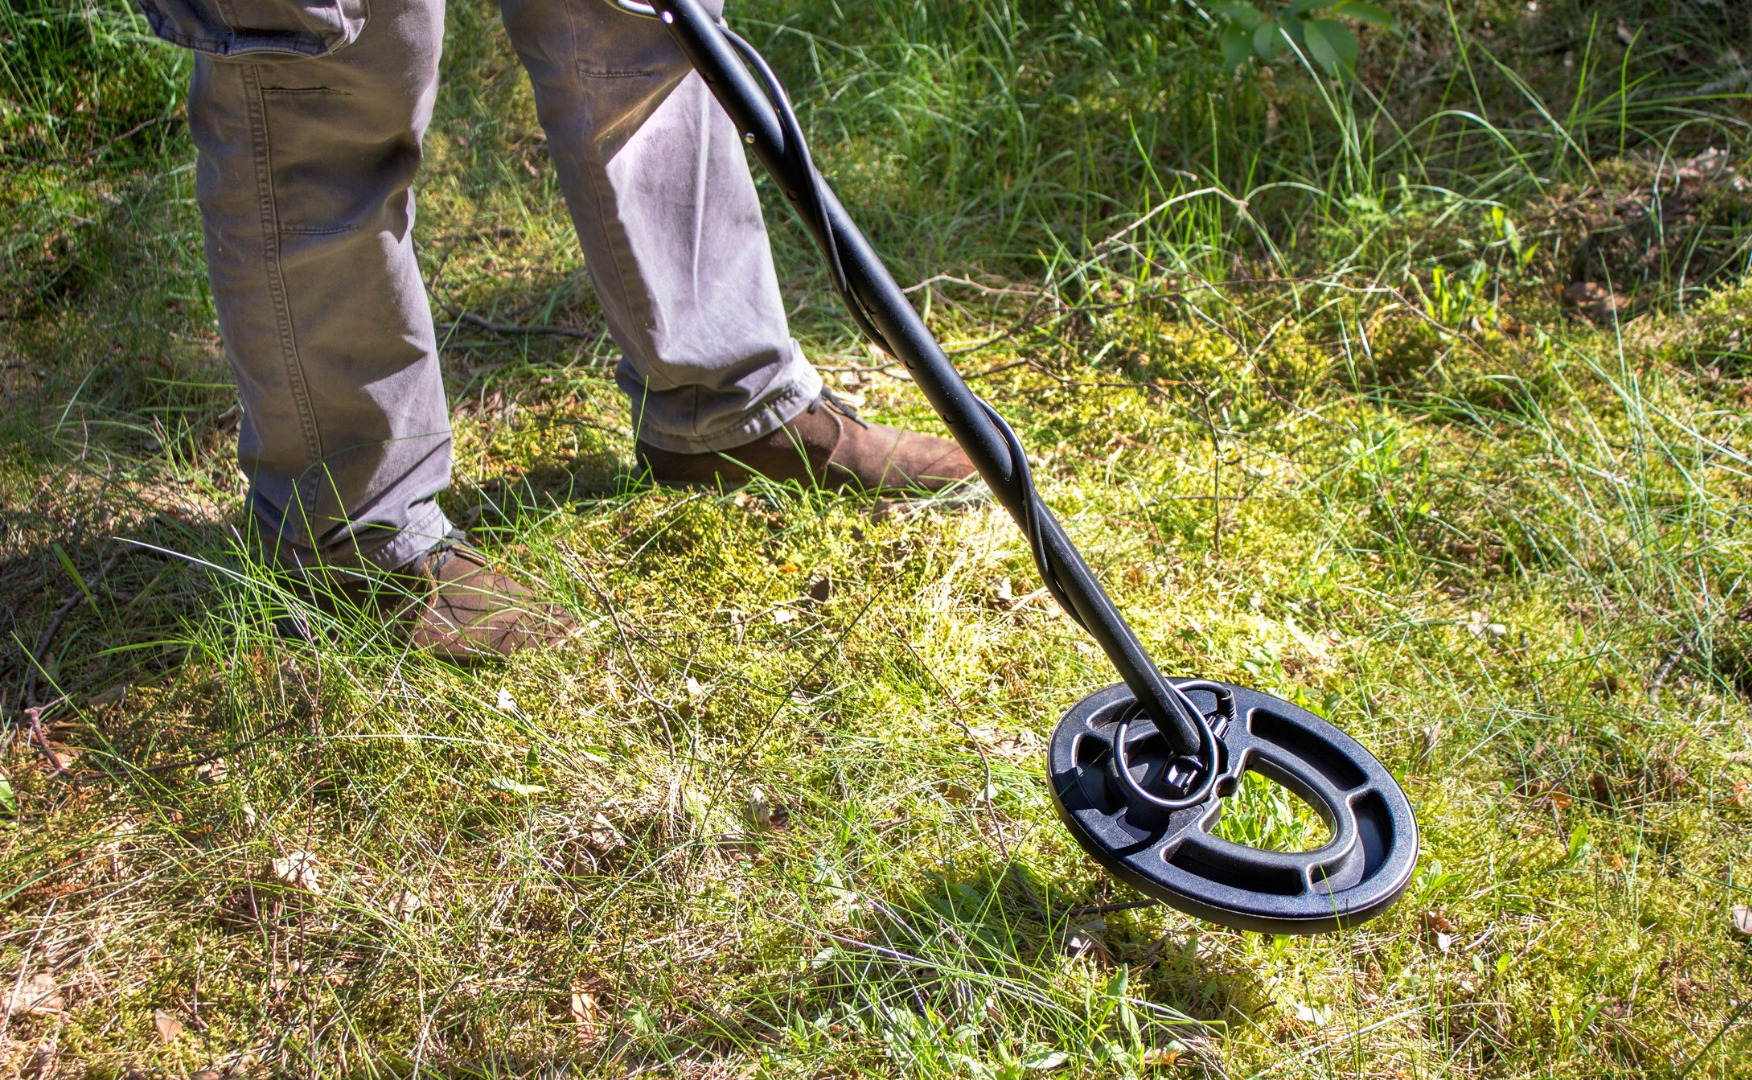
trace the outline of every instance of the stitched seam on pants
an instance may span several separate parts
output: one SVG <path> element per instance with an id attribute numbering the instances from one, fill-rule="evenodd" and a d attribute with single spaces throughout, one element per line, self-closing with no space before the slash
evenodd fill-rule
<path id="1" fill-rule="evenodd" d="M 620 245 L 615 242 L 615 234 L 609 227 L 605 195 L 607 162 L 601 159 L 594 146 L 585 146 L 581 171 L 597 207 L 597 226 L 608 241 L 612 267 L 613 288 L 619 292 L 621 301 L 630 313 L 636 309 L 648 326 L 655 326 L 655 316 L 647 292 L 644 304 L 634 305 L 626 285 L 627 277 L 622 261 Z M 582 71 L 584 66 L 580 45 L 579 4 L 565 4 L 568 35 L 568 64 L 561 70 Z M 647 393 L 650 389 L 650 377 L 646 375 Z M 598 279 L 597 288 L 603 288 Z"/>
<path id="2" fill-rule="evenodd" d="M 591 147 L 587 147 L 583 157 L 581 171 L 591 190 L 592 197 L 597 207 L 596 222 L 606 238 L 612 264 L 613 286 L 627 309 L 638 314 L 647 326 L 652 327 L 657 323 L 648 293 L 642 293 L 640 302 L 634 303 L 632 293 L 626 285 L 629 276 L 622 262 L 622 247 L 625 241 L 625 230 L 610 225 L 611 221 L 618 222 L 609 212 L 610 202 L 604 191 L 612 187 L 606 181 L 607 162 Z"/>
<path id="3" fill-rule="evenodd" d="M 290 225 L 280 226 L 279 231 L 283 234 L 312 236 L 341 235 L 357 231 L 357 226 L 352 224 L 346 224 L 337 226 L 310 226 Z"/>
<path id="4" fill-rule="evenodd" d="M 581 75 L 592 78 L 612 79 L 649 77 L 655 73 L 649 70 L 593 70 L 580 66 L 578 70 Z"/>
<path id="5" fill-rule="evenodd" d="M 625 239 L 625 230 L 610 226 L 609 201 L 603 192 L 612 185 L 605 183 L 607 163 L 593 153 L 586 155 L 582 170 L 597 205 L 597 224 L 607 239 L 612 265 L 613 287 L 619 292 L 624 306 L 641 316 L 646 327 L 656 327 L 655 314 L 648 292 L 641 291 L 639 303 L 634 302 L 633 293 L 626 285 L 629 276 L 622 262 L 622 245 Z M 671 386 L 662 389 L 675 389 Z"/>
<path id="6" fill-rule="evenodd" d="M 315 463 L 322 460 L 321 441 L 297 352 L 286 285 L 281 264 L 280 232 L 272 177 L 265 101 L 256 65 L 247 65 L 242 72 L 249 112 L 263 235 L 264 266 L 279 332 L 282 359 L 305 439 L 307 453 Z M 300 503 L 297 512 L 307 534 L 310 530 L 311 492 L 318 478 L 314 469 L 306 469 L 294 482 L 294 491 Z M 283 514 L 293 508 L 282 508 Z"/>

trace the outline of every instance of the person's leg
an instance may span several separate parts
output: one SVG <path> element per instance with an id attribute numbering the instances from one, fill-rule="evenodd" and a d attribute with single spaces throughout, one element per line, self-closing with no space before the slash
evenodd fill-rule
<path id="1" fill-rule="evenodd" d="M 639 441 L 668 451 L 694 453 L 742 446 L 777 430 L 819 398 L 822 382 L 790 336 L 759 202 L 737 130 L 659 22 L 629 16 L 602 0 L 501 0 L 506 26 L 532 80 L 540 117 L 610 330 L 624 353 L 615 376 L 630 399 Z"/>
<path id="2" fill-rule="evenodd" d="M 239 455 L 266 555 L 289 567 L 397 567 L 435 548 L 452 529 L 433 499 L 449 480 L 450 432 L 431 315 L 414 253 L 412 181 L 421 160 L 421 139 L 431 116 L 443 30 L 444 0 L 371 0 L 369 19 L 353 42 L 321 56 L 247 53 L 197 55 L 190 97 L 190 124 L 199 153 L 197 185 L 210 278 L 222 336 L 243 400 Z"/>
<path id="3" fill-rule="evenodd" d="M 190 122 L 199 153 L 196 186 L 219 325 L 244 403 L 239 452 L 265 557 L 306 574 L 320 599 L 394 619 L 413 646 L 459 661 L 496 657 L 563 639 L 577 624 L 462 544 L 434 500 L 449 480 L 451 439 L 431 315 L 413 248 L 413 183 L 436 89 L 444 16 L 444 0 L 368 0 L 342 0 L 324 7 L 290 0 L 144 0 L 160 35 L 198 50 L 190 97 Z"/>

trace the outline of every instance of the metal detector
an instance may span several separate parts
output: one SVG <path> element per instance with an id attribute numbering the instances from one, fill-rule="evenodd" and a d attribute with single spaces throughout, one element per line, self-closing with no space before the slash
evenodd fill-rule
<path id="1" fill-rule="evenodd" d="M 1218 924 L 1261 932 L 1307 934 L 1353 926 L 1389 908 L 1409 884 L 1418 852 L 1418 831 L 1411 805 L 1393 776 L 1359 743 L 1308 710 L 1259 691 L 1207 680 L 1165 678 L 1036 491 L 1021 443 L 1004 419 L 968 387 L 815 166 L 785 90 L 761 56 L 694 0 L 606 0 L 632 15 L 662 20 L 825 254 L 834 286 L 862 333 L 902 364 L 1026 537 L 1045 585 L 1064 610 L 1095 639 L 1123 680 L 1076 703 L 1057 724 L 1047 752 L 1050 789 L 1058 813 L 1079 844 L 1108 870 L 1155 899 Z M 1246 770 L 1258 773 L 1305 799 L 1328 824 L 1332 839 L 1317 850 L 1294 853 L 1257 849 L 1219 838 L 1210 832 Z"/>

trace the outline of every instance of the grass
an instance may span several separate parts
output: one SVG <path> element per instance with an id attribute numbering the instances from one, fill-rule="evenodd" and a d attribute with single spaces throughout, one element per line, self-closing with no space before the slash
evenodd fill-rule
<path id="1" fill-rule="evenodd" d="M 408 654 L 371 625 L 328 623 L 322 648 L 290 646 L 271 627 L 298 597 L 245 558 L 231 389 L 205 289 L 180 95 L 188 64 L 108 0 L 76 12 L 28 1 L 0 11 L 0 265 L 0 595 L 8 644 L 0 656 L 0 993 L 46 975 L 62 1008 L 0 1018 L 0 1072 L 28 1075 L 740 1075 L 1726 1078 L 1752 1076 L 1752 949 L 1731 913 L 1752 901 L 1752 712 L 1749 199 L 1749 17 L 1730 3 L 1397 4 L 1398 33 L 1366 32 L 1355 83 L 1317 82 L 1293 58 L 1225 72 L 1210 24 L 1192 4 L 741 2 L 732 15 L 788 80 L 825 170 L 968 372 L 1032 447 L 1045 494 L 1166 668 L 1259 685 L 1334 718 L 1401 775 L 1419 810 L 1426 850 L 1413 888 L 1388 916 L 1343 934 L 1302 940 L 1229 932 L 1153 906 L 1099 873 L 1056 823 L 1042 780 L 1042 741 L 1067 705 L 1113 677 L 1103 658 L 1043 597 L 1016 531 L 994 507 L 933 511 L 769 487 L 722 495 L 656 490 L 630 477 L 626 414 L 521 72 L 487 6 L 455 4 L 418 231 L 440 322 L 459 442 L 450 512 L 587 621 L 577 648 L 466 673 Z M 931 426 L 920 395 L 855 341 L 805 240 L 775 206 L 773 232 L 798 333 L 833 380 L 882 418 Z M 1318 842 L 1319 821 L 1279 789 L 1252 783 L 1224 818 L 1232 838 L 1290 848 Z M 28 683 L 48 739 L 76 777 L 53 777 L 22 722 Z M 586 332 L 586 338 L 487 332 L 461 317 Z M 1585 284 L 1608 296 L 1604 312 L 1560 294 Z"/>

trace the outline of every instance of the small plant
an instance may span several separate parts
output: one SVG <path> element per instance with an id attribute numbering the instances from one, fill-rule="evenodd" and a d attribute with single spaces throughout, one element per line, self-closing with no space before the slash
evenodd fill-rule
<path id="1" fill-rule="evenodd" d="M 1359 48 L 1357 36 L 1339 19 L 1346 17 L 1389 29 L 1397 26 L 1394 16 L 1377 5 L 1357 0 L 1295 0 L 1270 17 L 1246 0 L 1220 0 L 1210 6 L 1213 14 L 1224 23 L 1219 42 L 1227 65 L 1233 68 L 1255 57 L 1266 61 L 1280 55 L 1287 44 L 1293 44 L 1297 52 L 1324 74 L 1336 77 L 1353 76 Z"/>
<path id="2" fill-rule="evenodd" d="M 1498 311 L 1490 286 L 1491 268 L 1483 261 L 1475 260 L 1463 272 L 1451 273 L 1439 265 L 1432 269 L 1427 309 L 1430 317 L 1443 326 L 1457 329 L 1473 318 L 1489 324 L 1496 324 Z"/>

